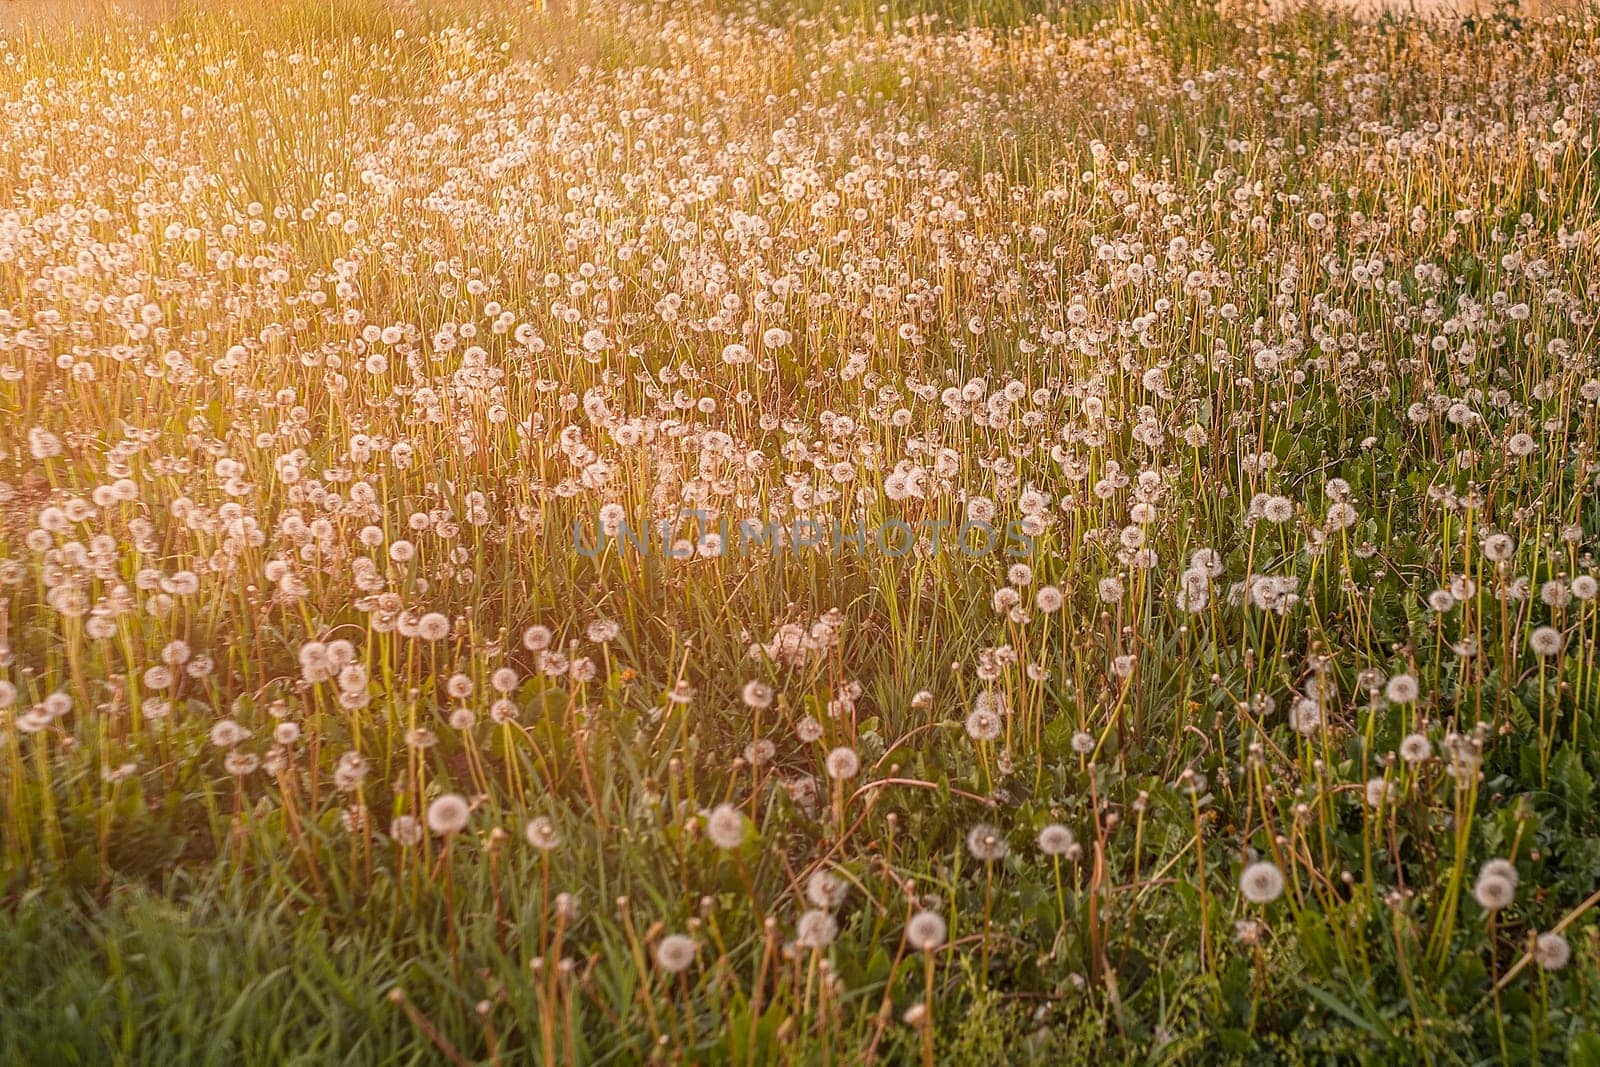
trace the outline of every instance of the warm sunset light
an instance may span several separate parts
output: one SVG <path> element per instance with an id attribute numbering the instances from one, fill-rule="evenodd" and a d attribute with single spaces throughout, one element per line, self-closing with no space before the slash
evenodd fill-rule
<path id="1" fill-rule="evenodd" d="M 1600 337 L 1600 17 L 1571 4 L 1268 0 L 0 0 L 0 1065 L 236 1065 L 1600 1063 Z"/>

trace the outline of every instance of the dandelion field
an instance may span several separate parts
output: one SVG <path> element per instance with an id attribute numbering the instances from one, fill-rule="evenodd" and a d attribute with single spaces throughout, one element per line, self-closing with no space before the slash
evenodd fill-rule
<path id="1" fill-rule="evenodd" d="M 939 3 L 296 1 L 283 5 L 200 4 L 0 31 L 0 1063 L 419 1063 L 1600 1062 L 1600 679 L 1596 679 L 1600 294 L 1600 22 L 1581 9 L 1449 19 L 1165 3 Z"/>

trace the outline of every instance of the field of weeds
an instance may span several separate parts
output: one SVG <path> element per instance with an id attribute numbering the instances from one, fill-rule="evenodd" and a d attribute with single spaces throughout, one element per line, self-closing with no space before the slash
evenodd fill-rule
<path id="1" fill-rule="evenodd" d="M 144 4 L 125 14 L 11 20 L 0 36 L 0 938 L 0 1063 L 178 1064 L 1600 1062 L 1599 570 L 1600 20 L 1582 11 L 1443 19 L 1163 3 L 506 0 Z"/>

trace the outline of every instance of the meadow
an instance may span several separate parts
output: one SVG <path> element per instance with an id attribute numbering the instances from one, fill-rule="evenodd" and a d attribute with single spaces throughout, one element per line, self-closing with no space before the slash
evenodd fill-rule
<path id="1" fill-rule="evenodd" d="M 291 0 L 285 4 L 176 3 L 94 18 L 14 18 L 0 33 L 0 926 L 0 1062 L 38 1064 L 1600 1063 L 1599 614 L 1600 19 L 1579 8 L 1455 18 L 1178 2 L 643 0 Z"/>

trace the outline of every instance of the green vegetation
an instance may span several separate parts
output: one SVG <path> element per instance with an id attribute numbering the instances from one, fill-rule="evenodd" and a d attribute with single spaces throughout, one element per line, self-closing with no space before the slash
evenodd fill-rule
<path id="1" fill-rule="evenodd" d="M 1189 4 L 506 3 L 187 5 L 171 16 L 18 30 L 0 50 L 0 644 L 0 1063 L 1600 1062 L 1600 809 L 1595 806 L 1600 442 L 1596 164 L 1600 23 L 1588 15 L 1362 19 L 1315 7 L 1260 14 Z"/>

